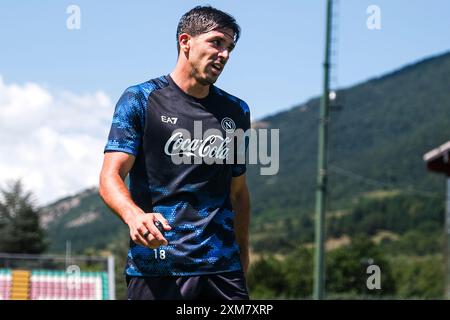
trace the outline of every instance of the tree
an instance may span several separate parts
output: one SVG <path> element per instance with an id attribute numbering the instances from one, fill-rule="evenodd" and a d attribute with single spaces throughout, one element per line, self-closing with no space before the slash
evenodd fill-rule
<path id="1" fill-rule="evenodd" d="M 286 286 L 284 294 L 289 298 L 302 299 L 310 299 L 313 292 L 313 275 L 314 261 L 313 250 L 299 247 L 285 258 L 282 268 L 284 275 Z"/>
<path id="2" fill-rule="evenodd" d="M 38 254 L 44 252 L 47 247 L 47 243 L 44 232 L 39 223 L 38 211 L 33 201 L 31 193 L 25 191 L 20 180 L 11 182 L 6 189 L 0 189 L 0 251 L 8 253 L 21 253 Z"/>
<path id="3" fill-rule="evenodd" d="M 327 293 L 357 297 L 370 296 L 382 296 L 389 297 L 394 295 L 396 286 L 395 279 L 392 274 L 391 266 L 380 250 L 366 235 L 359 234 L 352 238 L 351 244 L 331 251 L 327 256 Z M 369 289 L 367 286 L 367 280 L 369 276 L 366 269 L 372 265 L 378 266 L 381 271 L 381 288 L 376 290 Z"/>
<path id="4" fill-rule="evenodd" d="M 393 268 L 393 274 L 398 283 L 397 296 L 402 299 L 440 299 L 445 298 L 445 274 L 445 257 L 440 254 L 433 254 L 435 255 L 420 256 L 396 256 L 393 260 L 392 264 Z"/>
<path id="5" fill-rule="evenodd" d="M 251 298 L 262 299 L 279 297 L 281 295 L 286 291 L 287 285 L 282 270 L 282 263 L 272 256 L 264 257 L 264 256 L 251 265 L 248 273 L 247 282 Z"/>

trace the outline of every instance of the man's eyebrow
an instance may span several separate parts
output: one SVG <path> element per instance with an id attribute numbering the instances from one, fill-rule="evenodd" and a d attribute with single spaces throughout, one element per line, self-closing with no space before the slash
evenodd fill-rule
<path id="1" fill-rule="evenodd" d="M 212 36 L 211 40 L 215 40 L 218 39 L 226 41 L 227 40 L 226 37 L 225 37 L 221 35 L 216 35 Z M 235 47 L 235 43 L 233 40 L 233 43 L 232 41 L 228 47 L 230 47 L 232 49 L 236 48 Z"/>
<path id="2" fill-rule="evenodd" d="M 220 31 L 224 34 L 225 34 L 232 39 L 233 39 L 234 42 L 234 37 L 235 39 L 234 34 L 232 35 L 231 35 L 228 33 L 224 31 Z"/>
<path id="3" fill-rule="evenodd" d="M 228 36 L 229 38 L 233 40 L 233 43 L 235 39 L 235 35 L 234 33 L 230 34 L 231 33 L 227 32 L 220 28 L 218 28 L 216 29 L 211 30 L 211 32 L 214 31 L 221 33 L 224 35 Z"/>

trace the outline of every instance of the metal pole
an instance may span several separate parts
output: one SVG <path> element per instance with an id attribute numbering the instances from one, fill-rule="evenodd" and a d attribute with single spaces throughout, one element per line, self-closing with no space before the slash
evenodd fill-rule
<path id="1" fill-rule="evenodd" d="M 65 263 L 66 271 L 71 263 L 71 243 L 68 239 L 66 242 L 66 254 Z"/>
<path id="2" fill-rule="evenodd" d="M 325 215 L 326 209 L 327 185 L 327 144 L 329 109 L 329 92 L 330 50 L 331 28 L 331 17 L 332 0 L 327 0 L 326 27 L 325 58 L 324 64 L 323 87 L 323 93 L 320 105 L 320 117 L 318 143 L 318 169 L 317 180 L 316 203 L 315 238 L 315 261 L 314 290 L 313 295 L 315 299 L 320 300 L 325 298 L 325 275 L 324 252 Z"/>
<path id="3" fill-rule="evenodd" d="M 108 258 L 107 263 L 108 261 L 108 281 L 109 295 L 109 299 L 111 300 L 115 300 L 116 298 L 115 291 L 115 267 L 114 256 L 110 255 Z"/>

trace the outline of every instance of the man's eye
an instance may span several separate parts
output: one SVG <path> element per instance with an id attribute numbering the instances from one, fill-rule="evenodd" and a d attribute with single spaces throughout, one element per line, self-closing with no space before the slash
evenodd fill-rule
<path id="1" fill-rule="evenodd" d="M 220 40 L 212 40 L 212 43 L 216 46 L 220 46 L 220 42 L 221 44 Z"/>

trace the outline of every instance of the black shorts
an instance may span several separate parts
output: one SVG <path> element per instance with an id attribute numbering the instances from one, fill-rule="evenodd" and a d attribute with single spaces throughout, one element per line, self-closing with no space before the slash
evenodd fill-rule
<path id="1" fill-rule="evenodd" d="M 247 291 L 246 280 L 243 271 L 233 271 L 220 273 L 194 276 L 167 276 L 145 277 L 134 277 L 126 276 L 127 288 L 127 296 L 128 300 L 208 300 L 249 300 L 248 289 Z"/>

